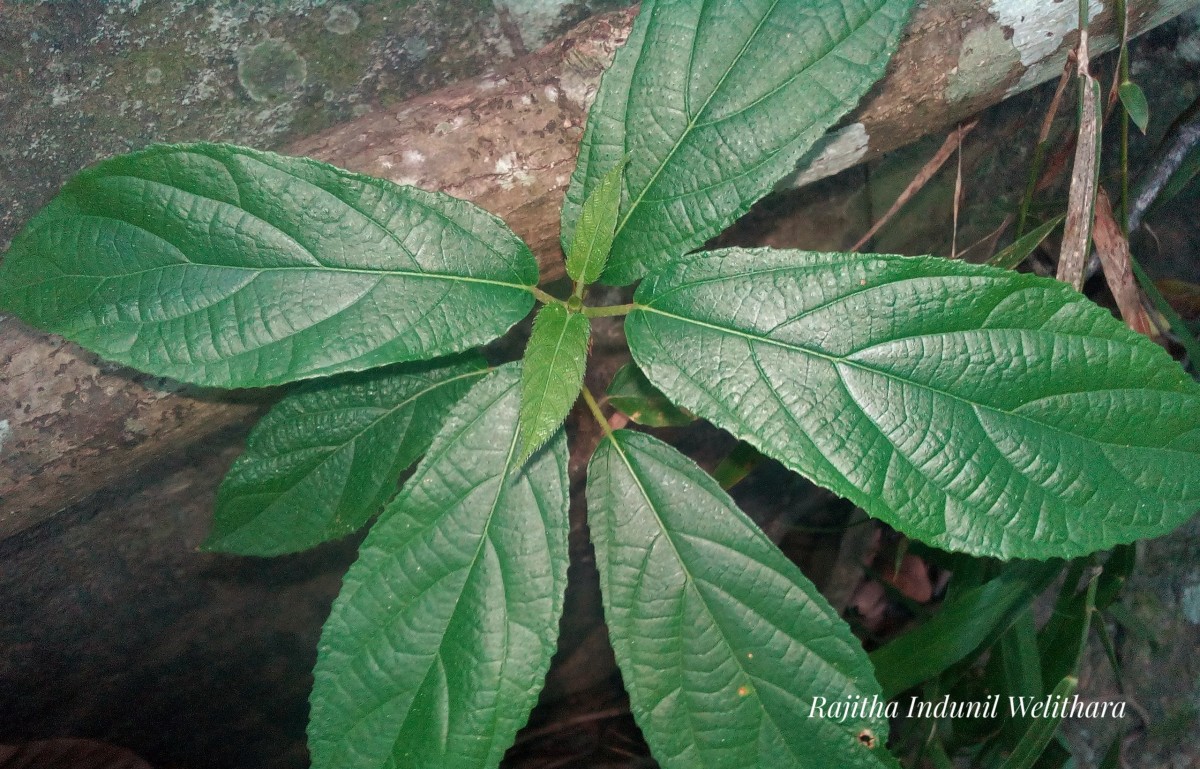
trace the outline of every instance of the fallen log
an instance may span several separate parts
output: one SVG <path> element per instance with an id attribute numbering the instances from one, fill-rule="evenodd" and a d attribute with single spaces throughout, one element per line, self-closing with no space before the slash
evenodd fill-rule
<path id="1" fill-rule="evenodd" d="M 503 72 L 472 79 L 360 118 L 284 148 L 289 154 L 308 155 L 357 171 L 466 198 L 503 217 L 533 248 L 548 280 L 562 275 L 558 238 L 558 210 L 574 164 L 576 148 L 599 76 L 626 35 L 636 11 L 632 10 L 597 16 Z M 225 426 L 251 417 L 262 405 L 188 388 L 105 364 L 81 349 L 6 318 L 0 320 L 0 540 L 24 530 L 166 453 L 201 440 Z M 843 126 L 830 134 L 785 184 L 798 187 L 948 127 L 987 106 L 1058 75 L 1075 38 L 1076 3 L 1039 0 L 934 0 L 917 8 L 885 78 Z M 1128 11 L 1130 34 L 1142 33 L 1192 6 L 1196 0 L 1129 0 Z M 1096 54 L 1118 45 L 1111 6 L 1093 15 L 1090 46 Z"/>

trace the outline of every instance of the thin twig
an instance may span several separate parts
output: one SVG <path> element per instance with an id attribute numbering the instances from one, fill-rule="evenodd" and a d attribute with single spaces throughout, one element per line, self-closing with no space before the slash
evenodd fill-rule
<path id="1" fill-rule="evenodd" d="M 850 250 L 853 252 L 858 251 L 932 178 L 955 150 L 961 146 L 962 139 L 974 128 L 978 121 L 976 119 L 960 126 L 948 135 L 942 145 L 917 174 L 889 209 Z"/>
<path id="2" fill-rule="evenodd" d="M 539 728 L 523 732 L 514 743 L 514 747 L 530 743 L 548 736 L 554 735 L 573 727 L 629 715 L 630 711 L 628 707 L 616 707 L 603 710 L 586 713 L 556 721 Z"/>
<path id="3" fill-rule="evenodd" d="M 991 258 L 1001 237 L 1014 220 L 1014 214 L 1008 213 L 997 228 L 968 246 L 961 252 L 960 257 L 965 260 L 969 254 L 983 246 L 987 246 L 983 250 L 983 256 L 981 260 L 974 255 L 970 258 L 976 261 L 984 262 Z"/>
<path id="4" fill-rule="evenodd" d="M 1026 187 L 1019 210 L 1016 236 L 1018 239 L 1024 234 L 1030 208 L 1035 192 L 1041 188 L 1039 183 L 1045 159 L 1047 144 L 1054 120 L 1057 116 L 1066 87 L 1073 71 L 1069 60 L 1065 65 L 1053 97 L 1042 122 L 1034 152 Z"/>
<path id="5" fill-rule="evenodd" d="M 952 207 L 952 241 L 950 259 L 958 258 L 957 246 L 958 224 L 962 191 L 962 133 L 958 132 L 956 151 L 957 165 L 956 171 L 954 195 Z"/>

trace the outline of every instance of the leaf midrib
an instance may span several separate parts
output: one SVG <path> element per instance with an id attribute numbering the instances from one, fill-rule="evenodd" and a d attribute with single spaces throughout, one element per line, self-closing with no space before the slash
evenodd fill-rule
<path id="1" fill-rule="evenodd" d="M 822 359 L 835 367 L 842 365 L 904 384 L 939 395 L 972 408 L 977 408 L 1025 422 L 1049 431 L 1068 435 L 1099 444 L 1120 448 L 1148 449 L 1191 456 L 1192 453 L 1164 446 L 1149 447 L 1111 441 L 1105 441 L 1064 429 L 1060 426 L 1045 423 L 1029 416 L 985 403 L 973 401 L 952 392 L 893 373 L 876 368 L 855 360 L 805 346 L 756 335 L 740 330 L 674 314 L 646 305 L 639 305 L 636 309 L 685 323 L 742 338 L 749 341 L 777 347 L 796 353 Z M 1104 392 L 1102 390 L 1082 391 L 1080 394 Z M 1021 331 L 1034 331 L 1029 328 Z"/>
<path id="2" fill-rule="evenodd" d="M 749 49 L 770 16 L 779 4 L 780 0 L 773 0 L 771 5 L 757 23 L 754 30 L 747 38 L 742 47 L 695 114 L 688 116 L 688 123 L 684 130 L 650 177 L 618 223 L 614 233 L 614 243 L 620 235 L 629 219 L 639 207 L 643 199 L 689 136 L 712 101 L 721 90 L 724 84 Z M 623 147 L 627 156 L 630 154 L 628 125 L 626 121 L 623 142 Z M 692 74 L 690 66 L 684 86 L 685 103 L 689 95 Z M 694 57 L 696 40 L 693 35 L 689 55 Z M 628 98 L 624 112 L 624 120 L 628 121 L 629 105 Z M 634 67 L 634 75 L 642 61 L 640 55 Z M 823 59 L 827 52 L 814 61 L 809 67 Z M 630 87 L 628 96 L 632 96 L 634 89 Z M 646 44 L 643 40 L 643 51 Z"/>
<path id="3" fill-rule="evenodd" d="M 757 680 L 756 676 L 752 675 L 744 666 L 740 657 L 731 646 L 723 627 L 714 614 L 702 592 L 695 587 L 696 579 L 688 568 L 671 534 L 672 530 L 667 526 L 659 514 L 655 503 L 616 437 L 610 432 L 606 436 L 621 459 L 647 505 L 684 575 L 688 588 L 697 598 L 714 627 L 718 628 L 722 644 L 727 649 L 729 658 L 734 660 L 739 672 L 748 679 Z M 787 746 L 790 753 L 803 765 L 802 756 L 786 737 L 787 733 L 776 720 L 772 712 L 768 709 L 755 691 L 755 698 L 760 704 L 760 710 Z"/>
<path id="4" fill-rule="evenodd" d="M 559 337 L 555 345 L 554 350 L 550 357 L 550 363 L 547 367 L 541 395 L 537 397 L 535 408 L 539 417 L 543 412 L 547 394 L 554 379 L 549 373 L 555 370 L 557 362 L 573 318 L 571 313 L 568 313 L 560 330 Z"/>
<path id="5" fill-rule="evenodd" d="M 222 166 L 238 193 L 239 202 L 235 204 L 156 180 L 144 178 L 128 172 L 100 176 L 100 180 L 126 178 L 158 186 L 196 198 L 210 201 L 216 205 L 231 208 L 260 222 L 268 228 L 281 234 L 310 256 L 319 265 L 323 264 L 316 255 L 289 233 L 273 223 L 242 207 L 240 200 L 243 194 L 241 184 L 230 169 L 225 160 L 194 149 L 180 150 L 185 154 L 194 152 Z M 233 151 L 232 154 L 244 161 L 266 167 L 312 189 L 320 191 L 369 221 L 415 263 L 419 263 L 417 256 L 395 233 L 372 215 L 352 204 L 333 191 L 314 181 L 297 175 L 290 170 L 268 162 L 251 153 Z M 413 194 L 403 194 L 386 189 L 384 181 L 370 176 L 350 174 L 348 181 L 356 182 L 393 196 L 430 214 L 443 223 L 449 225 L 472 241 L 482 245 L 502 260 L 506 266 L 512 267 L 512 255 L 505 256 L 494 246 L 464 226 L 448 214 L 428 205 Z M 339 178 L 345 178 L 346 172 L 335 168 Z M 313 164 L 309 159 L 299 157 L 298 162 Z M 410 187 L 419 193 L 433 194 L 415 187 Z M 455 198 L 450 198 L 456 203 L 465 202 Z"/>
<path id="6" fill-rule="evenodd" d="M 94 275 L 82 273 L 62 273 L 24 286 L 30 288 L 65 278 L 87 278 L 104 282 L 112 280 L 132 278 L 145 274 L 175 268 L 198 268 L 239 272 L 262 273 L 296 271 L 302 272 L 359 274 L 375 277 L 423 278 L 491 285 L 507 288 L 515 288 L 531 294 L 533 287 L 525 284 L 466 276 L 450 273 L 344 267 L 340 266 L 270 266 L 248 267 L 198 262 L 164 237 L 140 225 L 118 217 L 95 214 L 75 214 L 70 218 L 79 219 L 86 218 L 117 222 L 146 233 L 150 236 L 168 245 L 187 260 L 182 263 L 165 264 L 116 275 Z M 297 243 L 298 247 L 308 252 L 303 246 Z"/>
<path id="7" fill-rule="evenodd" d="M 485 544 L 500 500 L 503 496 L 508 482 L 519 431 L 514 429 L 507 456 L 501 474 L 498 475 L 499 481 L 484 528 L 480 535 L 476 551 L 468 563 L 467 573 L 458 588 L 458 593 L 454 600 L 456 606 L 442 630 L 440 639 L 420 679 L 423 681 L 439 658 L 447 630 L 458 610 L 458 602 L 479 562 L 480 555 Z M 507 388 L 479 411 L 455 436 L 443 449 L 436 454 L 426 456 L 434 458 L 428 464 L 432 464 L 444 458 L 452 446 L 457 445 L 464 433 L 479 422 L 496 403 L 508 396 L 512 389 L 519 386 L 515 383 Z M 396 697 L 392 696 L 384 699 L 365 712 L 358 714 L 345 729 L 344 734 L 352 731 L 377 712 L 388 705 Z M 435 520 L 417 530 L 410 539 L 429 531 L 437 526 L 444 518 L 447 509 L 460 501 L 463 496 L 451 501 L 450 505 L 438 508 Z M 394 555 L 381 561 L 378 568 L 372 570 L 367 576 L 378 579 L 379 573 L 394 559 Z M 402 723 L 406 722 L 412 711 L 411 705 L 405 712 Z M 359 580 L 355 593 L 368 580 L 364 578 Z M 344 736 L 338 736 L 337 744 L 344 743 Z M 393 746 L 388 755 L 394 755 L 394 742 Z M 471 490 L 481 485 L 477 483 Z M 348 604 L 353 597 L 347 599 Z"/>

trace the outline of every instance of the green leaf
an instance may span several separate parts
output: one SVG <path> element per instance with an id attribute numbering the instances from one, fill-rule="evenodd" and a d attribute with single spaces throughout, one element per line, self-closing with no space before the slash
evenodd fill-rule
<path id="1" fill-rule="evenodd" d="M 613 378 L 606 392 L 608 403 L 635 423 L 653 427 L 672 427 L 685 426 L 695 421 L 695 417 L 676 407 L 656 388 L 649 382 L 635 364 L 629 363 L 619 369 Z"/>
<path id="2" fill-rule="evenodd" d="M 987 263 L 992 266 L 1004 269 L 1014 269 L 1033 253 L 1053 230 L 1066 219 L 1066 214 L 1061 214 L 1042 224 L 1019 238 L 1007 247 L 990 258 Z"/>
<path id="3" fill-rule="evenodd" d="M 1062 570 L 1058 563 L 1020 562 L 1005 565 L 1003 572 L 996 578 L 947 600 L 936 615 L 913 630 L 892 640 L 872 653 L 871 659 L 885 697 L 891 698 L 920 683 L 934 678 L 978 649 L 982 649 L 1001 637 L 1016 619 Z"/>
<path id="4" fill-rule="evenodd" d="M 1169 532 L 1200 508 L 1200 389 L 1159 346 L 1127 329 L 1108 313 L 1056 281 L 934 258 L 731 249 L 677 261 L 640 285 L 625 327 L 632 354 L 650 380 L 672 400 L 846 498 L 910 536 L 942 548 L 1005 558 L 1067 557 Z"/>
<path id="5" fill-rule="evenodd" d="M 1030 769 L 1046 749 L 1062 721 L 1062 716 L 1055 710 L 1049 715 L 1032 719 L 1028 728 L 1007 760 L 1001 765 L 1000 769 Z M 1056 704 L 1071 698 L 1075 691 L 1078 679 L 1073 676 L 1066 676 L 1056 685 L 1050 697 L 1052 702 Z"/>
<path id="6" fill-rule="evenodd" d="M 394 492 L 398 476 L 428 448 L 447 411 L 487 370 L 480 356 L 471 354 L 454 362 L 418 363 L 360 373 L 313 383 L 284 398 L 258 424 L 248 439 L 246 452 L 234 464 L 218 491 L 213 529 L 203 549 L 251 555 L 273 555 L 299 551 L 358 530 Z"/>
<path id="7" fill-rule="evenodd" d="M 743 480 L 765 460 L 764 456 L 753 447 L 740 440 L 721 461 L 711 473 L 714 480 L 727 492 Z"/>
<path id="8" fill-rule="evenodd" d="M 897 766 L 886 750 L 887 719 L 866 713 L 842 719 L 831 715 L 828 705 L 870 702 L 880 692 L 859 642 L 813 586 L 700 468 L 669 446 L 645 434 L 618 430 L 596 450 L 588 471 L 588 507 L 609 632 L 637 720 L 656 759 L 666 769 L 703 766 L 738 767 L 868 767 Z"/>
<path id="9" fill-rule="evenodd" d="M 161 145 L 104 162 L 76 176 L 17 238 L 0 268 L 0 305 L 33 325 L 62 335 L 107 358 L 157 375 L 217 387 L 262 386 L 444 355 L 490 341 L 528 313 L 539 271 L 530 250 L 499 220 L 465 201 L 351 173 L 324 164 L 226 145 Z"/>
<path id="10" fill-rule="evenodd" d="M 1076 592 L 1076 580 L 1066 579 L 1050 621 L 1044 627 L 1038 637 L 1038 652 L 1042 659 L 1042 674 L 1044 688 L 1049 688 L 1064 677 L 1078 674 L 1089 636 L 1091 619 L 1094 612 L 1097 583 L 1097 573 L 1092 573 L 1083 592 Z"/>
<path id="11" fill-rule="evenodd" d="M 775 0 L 645 1 L 629 37 L 603 78 L 589 120 L 562 213 L 562 242 L 565 251 L 572 242 L 582 205 L 610 168 L 629 156 L 623 182 L 624 194 L 612 252 L 602 281 L 623 285 L 710 240 L 762 197 L 841 116 L 851 109 L 881 75 L 899 37 L 911 0 L 814 0 L 804 3 Z"/>
<path id="12" fill-rule="evenodd" d="M 590 325 L 588 318 L 581 314 L 569 312 L 563 305 L 552 304 L 546 306 L 538 313 L 525 353 L 521 384 L 520 424 L 522 449 L 520 455 L 522 460 L 533 454 L 561 425 L 580 393 L 587 359 Z"/>
<path id="13" fill-rule="evenodd" d="M 1120 84 L 1118 91 L 1121 102 L 1130 118 L 1144 135 L 1147 131 L 1149 116 L 1149 105 L 1142 89 L 1134 81 L 1126 81 Z"/>
<path id="14" fill-rule="evenodd" d="M 604 270 L 612 246 L 620 205 L 622 188 L 621 183 L 625 159 L 603 176 L 584 202 L 574 232 L 574 238 L 570 248 L 567 252 L 566 271 L 573 280 L 582 285 L 594 283 Z"/>
<path id="15" fill-rule="evenodd" d="M 528 464 L 518 464 L 519 371 L 514 365 L 495 370 L 457 404 L 413 476 L 371 530 L 348 573 L 322 634 L 311 702 L 309 743 L 314 769 L 378 769 L 384 767 L 434 767 L 456 769 L 495 767 L 534 704 L 555 647 L 566 579 L 568 490 L 566 442 L 562 432 Z"/>

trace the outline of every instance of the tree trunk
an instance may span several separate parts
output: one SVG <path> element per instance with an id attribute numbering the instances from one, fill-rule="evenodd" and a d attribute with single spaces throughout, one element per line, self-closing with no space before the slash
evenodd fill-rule
<path id="1" fill-rule="evenodd" d="M 503 217 L 534 249 L 546 279 L 562 276 L 557 214 L 574 162 L 586 115 L 600 75 L 627 34 L 635 10 L 596 17 L 498 75 L 480 77 L 365 116 L 285 148 L 284 152 L 315 157 L 353 170 L 466 198 Z M 22 531 L 170 451 L 193 443 L 263 407 L 210 392 L 203 392 L 106 364 L 76 347 L 7 318 L 0 321 L 0 539 Z M 842 128 L 831 133 L 786 184 L 801 186 L 945 128 L 989 105 L 1058 75 L 1075 40 L 1076 3 L 1066 0 L 933 0 L 917 8 L 886 76 Z M 1132 35 L 1150 29 L 1194 4 L 1194 0 L 1129 0 L 1128 16 Z M 1092 21 L 1092 51 L 1097 54 L 1118 45 L 1110 3 Z"/>

